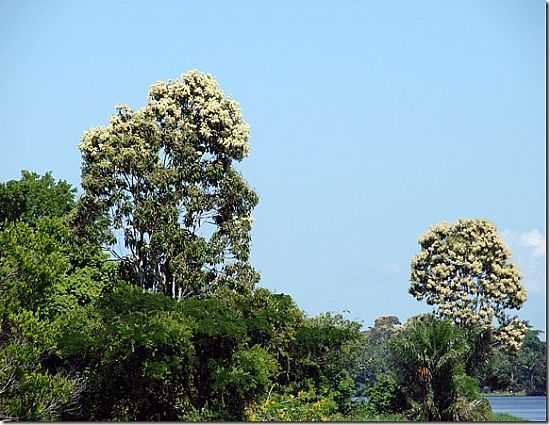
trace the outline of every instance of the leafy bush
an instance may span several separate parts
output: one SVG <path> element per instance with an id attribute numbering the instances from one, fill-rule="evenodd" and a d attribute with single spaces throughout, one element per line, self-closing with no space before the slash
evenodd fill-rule
<path id="1" fill-rule="evenodd" d="M 490 419 L 492 412 L 489 401 L 482 397 L 477 380 L 465 374 L 457 374 L 454 379 L 457 394 L 457 398 L 454 402 L 451 407 L 452 416 L 454 421 L 472 422 L 473 421 L 485 421 Z"/>
<path id="2" fill-rule="evenodd" d="M 490 417 L 489 421 L 494 422 L 525 422 L 525 420 L 507 413 L 492 413 L 491 417 Z"/>
<path id="3" fill-rule="evenodd" d="M 383 374 L 378 377 L 374 385 L 368 389 L 366 393 L 368 398 L 366 405 L 368 415 L 370 416 L 385 415 L 394 413 L 402 410 L 402 397 L 398 390 L 396 380 L 389 374 Z"/>
<path id="4" fill-rule="evenodd" d="M 313 387 L 318 392 L 322 392 L 326 389 L 332 392 L 340 410 L 345 413 L 351 409 L 351 397 L 354 392 L 354 383 L 353 379 L 358 365 L 357 358 L 360 346 L 358 344 L 361 336 L 359 323 L 344 319 L 342 315 L 325 314 L 304 320 L 303 325 L 297 327 L 295 338 L 289 346 L 289 363 L 286 376 L 280 383 L 296 390 L 306 390 Z"/>
<path id="5" fill-rule="evenodd" d="M 363 422 L 367 421 L 370 422 L 374 421 L 393 422 L 407 421 L 406 417 L 399 413 L 392 412 L 394 413 L 377 414 L 372 412 L 367 402 L 356 402 L 349 413 L 344 415 L 345 414 L 338 413 L 332 416 L 331 421 L 336 422 Z"/>
<path id="6" fill-rule="evenodd" d="M 11 223 L 20 222 L 31 224 L 44 217 L 61 217 L 70 211 L 74 204 L 75 189 L 65 181 L 55 181 L 50 172 L 40 177 L 36 172 L 22 171 L 22 178 L 18 180 L 13 180 L 0 184 L 0 230 L 7 224 Z"/>
<path id="7" fill-rule="evenodd" d="M 290 421 L 298 422 L 303 421 L 332 421 L 332 415 L 337 414 L 337 403 L 329 396 L 317 395 L 313 389 L 308 391 L 299 391 L 297 395 L 289 394 L 273 394 L 269 396 L 263 401 L 253 405 L 245 411 L 245 420 L 250 421 L 273 421 L 277 422 Z"/>
<path id="8" fill-rule="evenodd" d="M 229 368 L 221 365 L 217 365 L 212 373 L 213 389 L 214 394 L 222 399 L 226 399 L 228 413 L 237 418 L 241 418 L 242 412 L 246 406 L 260 394 L 266 393 L 272 381 L 272 377 L 278 369 L 278 366 L 272 355 L 260 346 L 256 345 L 249 349 L 245 348 L 235 352 L 232 356 Z M 230 393 L 230 397 L 226 396 Z"/>
<path id="9" fill-rule="evenodd" d="M 18 329 L 7 330 L 3 328 L 1 333 L 3 338 L 0 338 L 0 419 L 9 419 L 33 421 L 43 420 L 48 421 L 58 420 L 63 411 L 73 408 L 80 389 L 81 381 L 77 378 L 72 379 L 64 374 L 50 374 L 41 366 L 41 352 L 38 346 L 34 346 L 29 340 L 21 335 Z"/>

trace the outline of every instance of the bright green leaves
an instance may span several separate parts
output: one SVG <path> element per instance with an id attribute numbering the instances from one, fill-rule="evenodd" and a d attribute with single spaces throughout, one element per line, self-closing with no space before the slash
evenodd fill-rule
<path id="1" fill-rule="evenodd" d="M 297 328 L 295 338 L 289 348 L 289 366 L 281 377 L 282 381 L 291 388 L 298 389 L 314 388 L 319 392 L 328 391 L 332 392 L 339 409 L 343 412 L 349 411 L 351 404 L 351 396 L 354 387 L 352 377 L 356 374 L 357 364 L 357 358 L 359 354 L 360 324 L 345 319 L 340 315 L 323 314 L 306 320 L 302 325 Z"/>
<path id="2" fill-rule="evenodd" d="M 178 301 L 158 293 L 147 292 L 133 285 L 120 284 L 108 291 L 104 291 L 100 299 L 91 304 L 74 309 L 64 316 L 66 320 L 58 325 L 57 352 L 69 364 L 88 364 L 87 387 L 82 396 L 82 417 L 96 420 L 116 418 L 130 420 L 175 419 L 191 417 L 197 413 L 212 415 L 216 418 L 241 419 L 245 408 L 275 387 L 285 376 L 282 369 L 287 367 L 289 353 L 294 352 L 295 336 L 304 323 L 304 316 L 288 296 L 271 293 L 264 289 L 240 294 L 223 288 L 213 297 L 187 299 Z M 329 349 L 336 352 L 341 347 L 328 345 L 322 351 L 323 357 Z"/>
<path id="3" fill-rule="evenodd" d="M 0 418 L 22 419 L 30 421 L 44 420 L 49 421 L 59 420 L 63 411 L 69 410 L 74 407 L 75 397 L 79 392 L 81 382 L 77 379 L 72 379 L 64 374 L 56 374 L 48 373 L 43 367 L 40 361 L 44 348 L 44 344 L 51 332 L 44 322 L 40 322 L 31 312 L 23 312 L 18 314 L 13 314 L 11 319 L 18 320 L 18 324 L 11 326 L 5 322 L 1 324 L 0 334 L 2 335 L 2 342 L 0 346 Z M 41 336 L 37 339 L 31 339 L 37 332 Z"/>
<path id="4" fill-rule="evenodd" d="M 21 181 L 14 180 L 4 183 L 0 183 L 0 230 L 8 223 L 12 223 L 20 221 L 30 224 L 43 217 L 60 217 L 67 213 L 74 205 L 74 198 L 76 190 L 64 181 L 56 181 L 49 172 L 43 176 L 27 171 L 23 171 Z"/>
<path id="5" fill-rule="evenodd" d="M 250 249 L 251 212 L 259 199 L 231 164 L 245 157 L 248 152 L 248 126 L 242 118 L 237 104 L 225 96 L 211 76 L 192 71 L 173 81 L 156 83 L 150 89 L 147 106 L 135 112 L 126 106 L 118 107 L 108 126 L 91 129 L 84 133 L 80 147 L 83 156 L 82 183 L 85 193 L 79 205 L 76 223 L 77 228 L 85 228 L 103 218 L 108 218 L 113 235 L 124 243 L 126 251 L 114 253 L 122 259 L 126 277 L 138 286 L 179 299 L 211 294 L 216 288 L 229 281 L 236 290 L 250 289 L 255 283 L 253 277 L 241 282 L 241 277 L 250 277 L 248 261 Z"/>
<path id="6" fill-rule="evenodd" d="M 61 218 L 46 218 L 36 221 L 33 227 L 21 222 L 7 226 L 0 234 L 0 296 L 4 301 L 0 307 L 0 317 L 4 317 L 11 311 L 28 310 L 42 318 L 50 318 L 69 310 L 74 306 L 85 304 L 98 297 L 103 287 L 108 283 L 111 265 L 105 263 L 105 259 L 98 251 L 93 258 L 93 251 L 86 254 L 94 266 L 75 267 L 75 261 L 79 262 L 83 259 L 72 251 L 74 242 L 69 231 Z"/>
<path id="7" fill-rule="evenodd" d="M 69 260 L 64 254 L 61 248 L 62 241 L 65 236 L 65 229 L 59 219 L 52 219 L 46 218 L 39 221 L 34 229 L 25 223 L 19 223 L 7 227 L 4 231 L 0 232 L 0 296 L 5 301 L 0 308 L 0 315 L 5 318 L 7 312 L 27 309 L 42 315 L 47 315 L 50 306 L 47 301 L 51 298 L 56 289 L 63 284 L 60 281 L 69 269 Z"/>
<path id="8" fill-rule="evenodd" d="M 380 415 L 386 415 L 391 414 L 399 410 L 403 406 L 400 406 L 400 398 L 398 392 L 398 387 L 396 382 L 390 373 L 384 373 L 377 376 L 376 380 L 372 386 L 366 391 L 366 396 L 368 397 L 367 410 L 371 416 Z"/>
<path id="9" fill-rule="evenodd" d="M 292 394 L 273 394 L 261 402 L 256 403 L 246 410 L 246 421 L 273 422 L 283 422 L 287 421 L 296 422 L 328 421 L 337 420 L 345 420 L 345 418 L 339 418 L 337 414 L 338 410 L 332 394 L 317 394 L 313 389 L 306 391 L 299 391 L 296 395 Z"/>
<path id="10" fill-rule="evenodd" d="M 66 182 L 56 182 L 49 173 L 42 177 L 24 171 L 22 181 L 13 181 L 0 185 L 0 306 L 0 416 L 17 419 L 32 420 L 59 420 L 63 412 L 72 410 L 81 390 L 82 381 L 67 370 L 58 370 L 54 367 L 59 340 L 59 329 L 66 319 L 66 315 L 80 305 L 88 303 L 98 298 L 104 285 L 109 267 L 103 263 L 105 258 L 97 248 L 78 243 L 65 224 L 66 216 L 74 205 L 74 190 Z"/>
<path id="11" fill-rule="evenodd" d="M 273 355 L 263 348 L 257 345 L 250 348 L 243 348 L 233 353 L 230 362 L 211 362 L 211 369 L 214 395 L 222 399 L 227 398 L 229 407 L 235 417 L 238 418 L 242 415 L 244 408 L 252 403 L 259 395 L 267 392 L 278 369 L 278 365 Z"/>

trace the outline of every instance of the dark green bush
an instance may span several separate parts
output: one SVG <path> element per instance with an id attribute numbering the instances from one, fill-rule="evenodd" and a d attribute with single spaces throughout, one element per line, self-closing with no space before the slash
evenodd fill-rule
<path id="1" fill-rule="evenodd" d="M 403 410 L 403 403 L 401 394 L 398 390 L 397 383 L 391 374 L 383 374 L 378 377 L 374 385 L 367 390 L 366 393 L 368 400 L 366 404 L 367 412 L 370 416 L 385 415 L 392 414 Z"/>

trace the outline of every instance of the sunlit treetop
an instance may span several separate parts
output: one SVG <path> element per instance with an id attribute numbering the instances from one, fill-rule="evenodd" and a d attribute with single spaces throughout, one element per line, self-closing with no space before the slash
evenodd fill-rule
<path id="1" fill-rule="evenodd" d="M 112 252 L 122 260 L 130 280 L 145 288 L 179 298 L 208 294 L 215 286 L 251 287 L 258 277 L 248 263 L 250 244 L 251 212 L 259 199 L 232 163 L 241 160 L 249 153 L 249 127 L 242 117 L 237 102 L 225 96 L 214 77 L 197 71 L 189 71 L 176 80 L 154 83 L 150 89 L 145 106 L 137 111 L 125 105 L 118 105 L 108 125 L 91 129 L 84 133 L 80 147 L 83 156 L 82 183 L 85 193 L 79 204 L 81 227 L 89 226 L 91 221 L 107 214 L 113 234 L 126 247 L 126 252 Z"/>
<path id="2" fill-rule="evenodd" d="M 527 298 L 526 289 L 521 284 L 520 272 L 510 260 L 511 253 L 498 233 L 495 225 L 485 220 L 476 220 L 460 220 L 455 224 L 442 223 L 432 226 L 419 239 L 420 251 L 412 260 L 409 292 L 418 300 L 425 300 L 428 304 L 437 306 L 437 311 L 440 316 L 451 319 L 460 324 L 492 326 L 497 323 L 501 332 L 509 336 L 519 336 L 520 332 L 518 321 L 508 317 L 507 310 L 520 308 Z M 511 327 L 518 331 L 510 334 Z"/>

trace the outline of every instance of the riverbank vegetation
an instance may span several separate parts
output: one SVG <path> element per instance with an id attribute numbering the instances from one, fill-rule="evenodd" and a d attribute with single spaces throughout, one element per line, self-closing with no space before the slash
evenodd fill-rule
<path id="1" fill-rule="evenodd" d="M 491 422 L 525 422 L 525 420 L 521 418 L 505 413 L 493 413 L 491 417 Z"/>
<path id="2" fill-rule="evenodd" d="M 249 261 L 253 209 L 259 198 L 234 166 L 249 153 L 248 128 L 235 101 L 227 99 L 213 78 L 195 71 L 177 80 L 153 84 L 144 109 L 119 106 L 108 125 L 86 131 L 81 141 L 83 194 L 49 174 L 23 173 L 21 179 L 0 184 L 0 417 L 20 420 L 181 421 L 399 421 L 403 420 L 480 421 L 495 418 L 478 384 L 497 389 L 513 388 L 536 392 L 546 387 L 545 348 L 534 330 L 508 312 L 521 306 L 526 297 L 517 271 L 494 226 L 485 220 L 463 220 L 455 225 L 438 224 L 420 238 L 420 252 L 412 261 L 410 294 L 435 306 L 434 313 L 410 318 L 403 325 L 395 317 L 382 317 L 368 330 L 338 314 L 306 315 L 288 294 L 275 293 L 259 286 L 260 276 Z"/>

